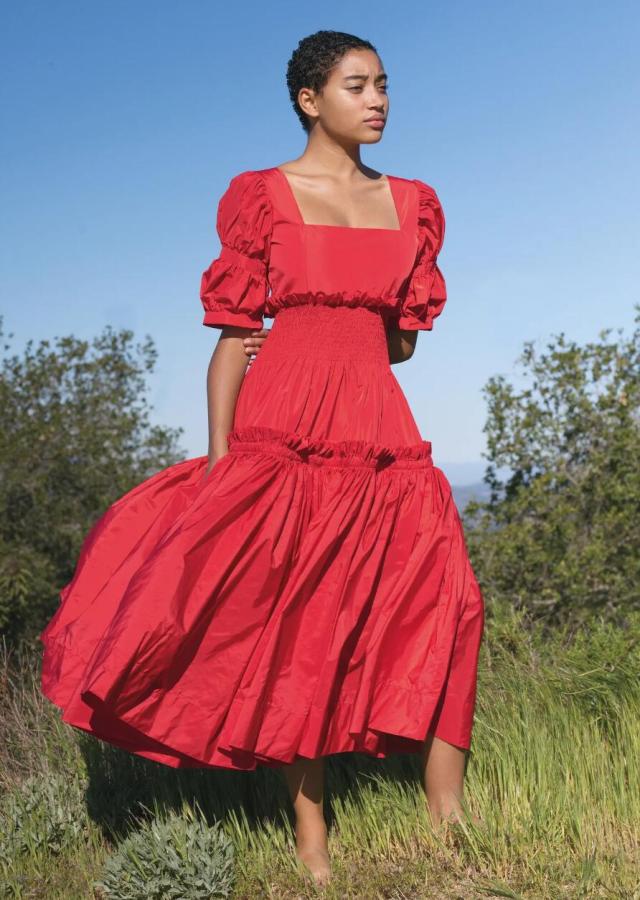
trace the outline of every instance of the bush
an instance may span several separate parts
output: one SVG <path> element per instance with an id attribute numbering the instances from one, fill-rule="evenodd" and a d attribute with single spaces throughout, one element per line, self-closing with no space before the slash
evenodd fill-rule
<path id="1" fill-rule="evenodd" d="M 21 353 L 13 353 L 0 316 L 0 628 L 12 642 L 34 640 L 58 606 L 60 589 L 71 579 L 83 541 L 89 529 L 114 501 L 151 475 L 184 457 L 177 441 L 182 430 L 152 425 L 148 377 L 153 371 L 158 355 L 150 337 L 137 344 L 130 330 L 115 331 L 108 327 L 90 342 L 66 335 L 35 344 L 30 339 Z"/>
<path id="2" fill-rule="evenodd" d="M 485 479 L 492 492 L 489 502 L 470 502 L 465 509 L 469 547 L 476 574 L 487 596 L 498 597 L 550 624 L 591 622 L 596 614 L 620 624 L 628 612 L 640 604 L 640 516 L 640 308 L 638 304 L 633 334 L 610 339 L 611 329 L 601 330 L 597 341 L 581 346 L 561 335 L 552 339 L 543 353 L 530 341 L 517 361 L 523 370 L 519 386 L 498 375 L 490 380 L 485 389 L 489 410 L 486 426 L 489 465 Z M 503 467 L 512 473 L 504 482 L 497 474 Z"/>
<path id="3" fill-rule="evenodd" d="M 122 841 L 105 865 L 102 879 L 93 884 L 112 900 L 208 900 L 229 897 L 233 886 L 234 852 L 233 844 L 218 821 L 210 828 L 200 813 L 197 818 L 186 802 L 181 813 L 173 812 L 165 817 L 156 816 L 143 822 L 140 828 Z"/>

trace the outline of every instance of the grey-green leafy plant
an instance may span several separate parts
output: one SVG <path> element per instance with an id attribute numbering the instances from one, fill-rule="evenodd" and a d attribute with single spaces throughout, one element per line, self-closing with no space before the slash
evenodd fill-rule
<path id="1" fill-rule="evenodd" d="M 76 777 L 67 778 L 57 773 L 30 775 L 20 786 L 5 795 L 0 806 L 0 866 L 4 874 L 20 855 L 34 858 L 60 855 L 65 850 L 77 846 L 86 837 L 88 826 L 83 785 Z"/>
<path id="2" fill-rule="evenodd" d="M 101 879 L 93 884 L 110 900 L 210 900 L 230 897 L 234 880 L 234 846 L 219 820 L 209 827 L 200 811 L 197 816 L 185 801 L 181 813 L 173 811 L 167 815 L 158 815 L 146 820 L 120 843 L 115 851 L 106 861 Z"/>

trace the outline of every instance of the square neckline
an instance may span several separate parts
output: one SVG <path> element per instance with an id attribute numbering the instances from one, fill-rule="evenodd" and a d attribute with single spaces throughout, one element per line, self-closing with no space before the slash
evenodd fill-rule
<path id="1" fill-rule="evenodd" d="M 272 170 L 277 172 L 284 184 L 287 191 L 298 220 L 297 224 L 305 228 L 326 228 L 359 232 L 363 231 L 386 232 L 397 234 L 403 232 L 403 223 L 400 208 L 396 194 L 394 184 L 395 176 L 383 173 L 387 179 L 388 184 L 396 214 L 399 224 L 399 228 L 370 227 L 366 226 L 347 226 L 334 224 L 312 223 L 308 223 L 303 220 L 300 208 L 289 179 L 279 166 L 273 166 Z"/>

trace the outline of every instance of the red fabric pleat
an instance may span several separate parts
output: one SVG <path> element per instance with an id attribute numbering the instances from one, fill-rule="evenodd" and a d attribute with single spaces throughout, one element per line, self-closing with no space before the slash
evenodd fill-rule
<path id="1" fill-rule="evenodd" d="M 443 287 L 432 290 L 433 258 L 439 246 L 439 205 L 431 192 L 423 206 L 396 181 L 393 186 L 404 231 L 348 229 L 349 255 L 341 255 L 346 230 L 318 227 L 306 232 L 283 217 L 283 207 L 272 206 L 263 179 L 236 179 L 218 217 L 225 248 L 206 278 L 205 305 L 208 324 L 261 322 L 266 288 L 266 247 L 279 280 L 282 300 L 268 338 L 244 376 L 225 453 L 206 476 L 207 458 L 201 455 L 170 466 L 133 488 L 109 507 L 86 536 L 72 580 L 62 589 L 58 608 L 40 635 L 43 645 L 42 690 L 62 711 L 62 720 L 128 751 L 171 766 L 249 769 L 354 750 L 376 756 L 419 751 L 428 732 L 463 748 L 470 747 L 476 692 L 476 671 L 484 618 L 483 599 L 468 558 L 462 525 L 447 478 L 433 462 L 431 442 L 423 439 L 389 361 L 383 299 L 397 296 L 403 273 L 418 254 L 417 273 L 406 294 L 403 314 L 427 331 L 445 296 Z M 409 230 L 410 213 L 421 213 L 421 244 Z M 296 267 L 319 282 L 307 295 Z M 305 261 L 296 255 L 286 240 L 304 245 Z M 341 299 L 332 289 L 341 281 L 345 288 Z M 352 292 L 345 290 L 353 269 Z"/>

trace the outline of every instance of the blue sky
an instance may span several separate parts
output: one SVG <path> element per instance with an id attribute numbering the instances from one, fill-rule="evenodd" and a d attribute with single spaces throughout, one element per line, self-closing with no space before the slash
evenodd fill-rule
<path id="1" fill-rule="evenodd" d="M 285 80 L 286 63 L 301 38 L 323 27 L 348 31 L 373 42 L 389 75 L 390 117 L 381 143 L 361 149 L 364 162 L 384 172 L 421 179 L 435 186 L 445 210 L 448 231 L 440 260 L 450 298 L 432 333 L 420 333 L 414 358 L 394 368 L 425 439 L 432 440 L 435 460 L 457 484 L 482 476 L 486 408 L 481 389 L 492 374 L 510 375 L 525 340 L 544 341 L 561 331 L 581 343 L 595 338 L 602 327 L 630 329 L 640 276 L 638 143 L 640 6 L 631 2 L 428 3 L 221 4 L 208 2 L 27 3 L 4 4 L 0 17 L 2 140 L 1 150 L 0 291 L 5 330 L 15 332 L 15 344 L 71 333 L 89 339 L 109 324 L 153 336 L 160 355 L 151 390 L 155 421 L 185 428 L 181 443 L 190 457 L 207 453 L 205 369 L 220 332 L 201 325 L 200 275 L 220 250 L 214 224 L 217 202 L 234 173 L 278 164 L 302 154 L 306 138 L 289 103 Z"/>

